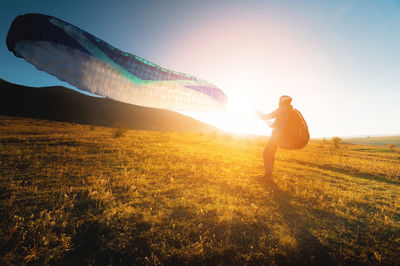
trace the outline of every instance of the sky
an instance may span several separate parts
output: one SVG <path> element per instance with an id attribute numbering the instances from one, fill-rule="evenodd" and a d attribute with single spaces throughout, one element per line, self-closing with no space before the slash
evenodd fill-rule
<path id="1" fill-rule="evenodd" d="M 290 95 L 293 99 L 293 106 L 302 112 L 308 124 L 311 137 L 317 138 L 337 136 L 382 135 L 400 135 L 400 1 L 345 0 L 341 1 L 238 1 L 232 0 L 196 1 L 186 0 L 108 1 L 104 0 L 68 1 L 26 1 L 13 0 L 2 4 L 0 11 L 0 67 L 0 77 L 8 81 L 29 86 L 45 86 L 62 85 L 70 88 L 74 87 L 38 70 L 21 58 L 16 58 L 7 48 L 5 41 L 10 24 L 16 16 L 27 13 L 39 13 L 53 16 L 71 23 L 122 50 L 137 55 L 163 67 L 196 76 L 214 84 L 223 90 L 228 96 L 227 112 L 221 113 L 184 113 L 232 132 L 269 135 L 271 131 L 266 124 L 255 117 L 255 109 L 266 113 L 276 109 L 280 95 Z"/>

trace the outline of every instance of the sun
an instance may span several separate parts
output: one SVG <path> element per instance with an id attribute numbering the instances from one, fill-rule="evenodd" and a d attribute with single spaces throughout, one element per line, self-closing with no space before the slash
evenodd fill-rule
<path id="1" fill-rule="evenodd" d="M 254 103 L 244 95 L 237 94 L 235 95 L 228 96 L 228 101 L 226 111 L 216 112 L 181 112 L 186 115 L 230 133 L 239 134 L 262 135 L 268 134 L 269 130 L 265 122 L 258 119 L 256 115 L 256 107 Z"/>

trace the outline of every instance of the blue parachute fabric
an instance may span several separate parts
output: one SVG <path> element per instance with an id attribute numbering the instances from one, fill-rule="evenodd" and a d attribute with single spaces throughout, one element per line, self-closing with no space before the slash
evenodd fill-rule
<path id="1" fill-rule="evenodd" d="M 210 83 L 193 76 L 164 68 L 135 55 L 120 50 L 87 32 L 60 19 L 45 15 L 37 14 L 27 14 L 18 17 L 13 21 L 7 36 L 7 46 L 17 57 L 21 57 L 32 64 L 37 68 L 55 76 L 61 80 L 65 81 L 82 90 L 123 102 L 151 107 L 185 111 L 208 111 L 223 110 L 226 105 L 227 97 L 221 89 Z"/>

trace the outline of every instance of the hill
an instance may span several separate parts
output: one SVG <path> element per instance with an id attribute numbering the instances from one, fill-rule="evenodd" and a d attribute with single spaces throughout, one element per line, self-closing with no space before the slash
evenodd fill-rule
<path id="1" fill-rule="evenodd" d="M 389 144 L 394 144 L 398 146 L 400 146 L 400 136 L 386 136 L 382 137 L 372 137 L 352 138 L 347 138 L 343 139 L 344 142 L 349 143 L 357 144 L 370 145 L 377 145 L 386 146 Z"/>
<path id="2" fill-rule="evenodd" d="M 265 138 L 236 138 L 224 135 L 129 130 L 118 136 L 109 128 L 23 118 L 0 117 L 0 265 L 42 264 L 127 265 L 341 265 L 400 265 L 400 259 L 400 179 L 400 150 L 371 146 L 351 145 L 334 148 L 332 144 L 321 141 L 312 141 L 305 149 L 298 151 L 277 151 L 274 181 L 259 184 L 256 177 L 263 173 L 262 152 L 265 142 Z"/>
<path id="3" fill-rule="evenodd" d="M 111 127 L 117 124 L 127 128 L 145 130 L 178 131 L 193 132 L 216 131 L 214 127 L 205 124 L 189 117 L 167 110 L 143 107 L 123 103 L 104 98 L 92 97 L 61 86 L 36 88 L 18 85 L 0 79 L 0 114 L 13 116 L 26 117 L 58 121 L 62 121 Z"/>

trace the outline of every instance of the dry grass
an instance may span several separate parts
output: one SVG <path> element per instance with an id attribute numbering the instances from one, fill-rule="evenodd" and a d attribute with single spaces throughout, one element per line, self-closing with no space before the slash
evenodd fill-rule
<path id="1" fill-rule="evenodd" d="M 385 147 L 343 145 L 338 150 L 330 143 L 313 141 L 302 151 L 278 151 L 274 182 L 258 183 L 256 177 L 263 173 L 262 152 L 265 142 L 264 138 L 242 138 L 229 136 L 138 131 L 127 130 L 121 138 L 114 138 L 115 129 L 35 120 L 2 117 L 0 125 L 0 264 L 74 264 L 245 264 L 400 264 L 400 186 L 400 154 Z"/>

